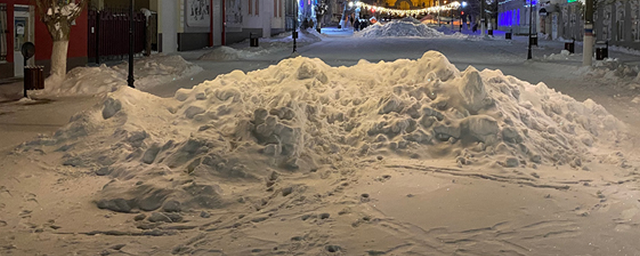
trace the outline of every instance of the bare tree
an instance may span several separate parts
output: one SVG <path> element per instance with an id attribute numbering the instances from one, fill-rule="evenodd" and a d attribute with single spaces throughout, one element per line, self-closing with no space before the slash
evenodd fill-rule
<path id="1" fill-rule="evenodd" d="M 51 74 L 46 82 L 55 84 L 61 82 L 66 77 L 67 56 L 71 25 L 82 12 L 88 1 L 89 0 L 36 0 L 37 8 L 42 21 L 47 27 L 53 41 L 53 46 L 51 58 Z"/>

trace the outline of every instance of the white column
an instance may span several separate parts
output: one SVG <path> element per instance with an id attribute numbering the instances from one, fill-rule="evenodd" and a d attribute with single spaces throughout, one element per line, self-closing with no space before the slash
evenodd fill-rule
<path id="1" fill-rule="evenodd" d="M 593 45 L 593 25 L 591 24 L 585 24 L 584 27 L 583 51 L 583 66 L 590 66 L 592 65 Z"/>
<path id="2" fill-rule="evenodd" d="M 177 51 L 177 35 L 178 31 L 177 26 L 178 13 L 180 9 L 177 5 L 178 1 L 161 1 L 161 5 L 160 7 L 161 11 L 158 16 L 159 17 L 162 30 L 162 52 L 167 53 L 172 53 Z"/>
<path id="3" fill-rule="evenodd" d="M 262 31 L 263 38 L 268 38 L 270 37 L 271 29 L 271 19 L 273 15 L 273 1 L 275 0 L 259 0 L 261 1 L 260 6 L 261 4 L 261 12 L 260 12 L 262 23 L 262 27 L 263 33 Z"/>

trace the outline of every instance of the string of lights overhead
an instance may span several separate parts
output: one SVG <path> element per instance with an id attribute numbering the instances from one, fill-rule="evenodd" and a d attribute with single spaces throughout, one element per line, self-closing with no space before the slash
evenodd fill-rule
<path id="1" fill-rule="evenodd" d="M 395 9 L 388 8 L 371 5 L 361 2 L 350 2 L 349 5 L 351 7 L 356 6 L 367 10 L 371 10 L 378 13 L 385 13 L 389 15 L 406 16 L 414 16 L 425 15 L 431 13 L 436 13 L 440 11 L 456 10 L 465 5 L 465 1 L 461 4 L 460 2 L 452 2 L 448 4 L 436 6 L 420 9 L 407 10 Z"/>

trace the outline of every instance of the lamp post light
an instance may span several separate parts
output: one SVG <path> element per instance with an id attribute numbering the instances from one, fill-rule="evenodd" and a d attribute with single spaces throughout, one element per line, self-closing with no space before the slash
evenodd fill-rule
<path id="1" fill-rule="evenodd" d="M 533 0 L 527 0 L 529 1 L 529 16 L 530 14 L 529 23 L 529 32 L 528 39 L 529 37 L 528 48 L 528 52 L 527 59 L 532 59 L 532 36 L 532 19 L 533 13 L 532 4 L 531 4 Z"/>
<path id="2" fill-rule="evenodd" d="M 134 65 L 133 61 L 134 49 L 134 37 L 133 33 L 134 27 L 134 0 L 130 0 L 129 32 L 129 72 L 127 82 L 128 82 L 128 86 L 132 88 L 135 88 L 134 83 Z"/>

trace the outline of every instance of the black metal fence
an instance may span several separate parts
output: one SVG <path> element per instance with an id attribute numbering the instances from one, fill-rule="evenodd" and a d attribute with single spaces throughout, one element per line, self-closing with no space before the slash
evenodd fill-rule
<path id="1" fill-rule="evenodd" d="M 128 55 L 129 49 L 129 11 L 126 9 L 104 9 L 102 10 L 89 10 L 88 15 L 88 27 L 89 31 L 88 44 L 88 56 L 89 60 L 99 63 L 103 60 L 125 59 Z M 144 51 L 145 45 L 146 19 L 143 13 L 136 13 L 133 18 L 135 23 L 134 28 L 134 54 L 140 54 Z"/>

